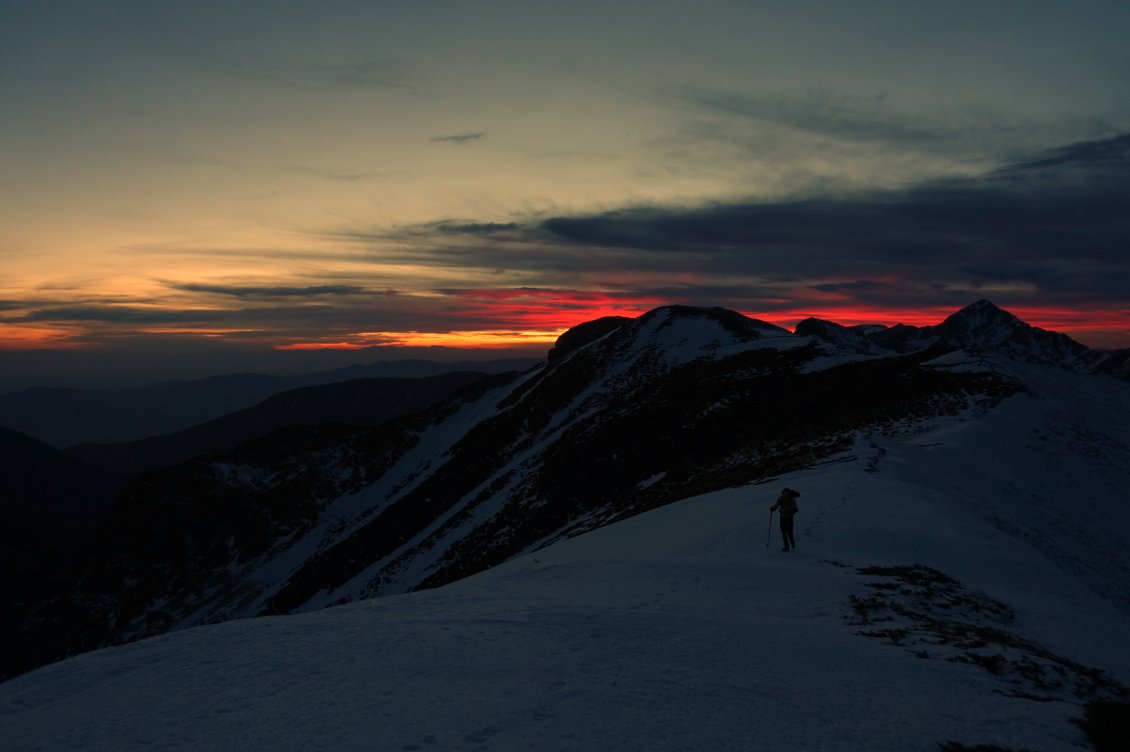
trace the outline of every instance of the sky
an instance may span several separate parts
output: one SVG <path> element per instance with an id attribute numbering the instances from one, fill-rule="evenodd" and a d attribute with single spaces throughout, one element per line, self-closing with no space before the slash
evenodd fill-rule
<path id="1" fill-rule="evenodd" d="M 1067 2 L 665 2 L 288 2 L 0 2 L 0 372 L 0 379 L 48 382 L 298 368 L 409 355 L 456 357 L 545 352 L 565 328 L 604 315 L 634 316 L 663 304 L 719 305 L 787 327 L 810 315 L 850 324 L 932 324 L 979 298 L 1095 347 L 1130 347 L 1130 5 L 1112 0 Z"/>

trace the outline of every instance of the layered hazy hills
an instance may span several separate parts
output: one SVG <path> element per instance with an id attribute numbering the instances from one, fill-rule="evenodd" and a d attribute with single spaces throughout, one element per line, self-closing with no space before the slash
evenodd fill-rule
<path id="1" fill-rule="evenodd" d="M 252 406 L 271 396 L 294 389 L 366 378 L 416 378 L 440 375 L 455 371 L 472 371 L 491 374 L 528 368 L 538 361 L 528 358 L 451 363 L 417 360 L 381 362 L 315 373 L 284 376 L 251 373 L 225 375 L 196 380 L 161 383 L 140 388 L 114 390 L 35 387 L 0 395 L 0 425 L 25 433 L 56 447 L 64 447 L 88 443 L 124 443 L 148 437 L 175 433 Z"/>
<path id="2" fill-rule="evenodd" d="M 69 448 L 66 453 L 95 465 L 129 476 L 174 465 L 197 456 L 230 453 L 243 443 L 285 427 L 310 426 L 333 423 L 367 426 L 378 425 L 394 418 L 418 412 L 488 375 L 480 372 L 458 371 L 434 376 L 415 378 L 364 378 L 291 390 L 274 395 L 252 406 L 175 433 L 120 443 L 88 443 Z"/>

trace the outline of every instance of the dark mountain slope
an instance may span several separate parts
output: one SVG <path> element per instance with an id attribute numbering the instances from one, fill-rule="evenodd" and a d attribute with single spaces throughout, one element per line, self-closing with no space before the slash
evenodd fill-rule
<path id="1" fill-rule="evenodd" d="M 472 383 L 487 378 L 486 374 L 475 372 L 455 372 L 422 378 L 385 378 L 359 379 L 292 390 L 275 395 L 252 407 L 229 414 L 178 433 L 119 444 L 84 444 L 69 448 L 68 453 L 83 460 L 128 476 L 173 465 L 198 456 L 229 453 L 241 444 L 287 426 L 314 426 L 330 423 L 370 426 L 378 425 L 393 418 L 418 412 Z"/>
<path id="2" fill-rule="evenodd" d="M 66 655 L 147 635 L 160 634 L 181 624 L 186 615 L 205 604 L 221 610 L 239 607 L 244 599 L 257 593 L 256 585 L 239 579 L 249 563 L 268 561 L 324 519 L 328 503 L 364 488 L 418 442 L 418 434 L 427 424 L 441 422 L 464 402 L 513 379 L 512 373 L 481 379 L 424 414 L 395 419 L 377 427 L 330 425 L 285 428 L 247 443 L 222 459 L 198 459 L 132 479 L 96 530 L 81 565 L 81 575 L 65 595 L 40 599 L 18 625 L 5 625 L 17 647 L 0 667 L 0 676 L 12 674 Z"/>
<path id="3" fill-rule="evenodd" d="M 27 435 L 0 427 L 0 641 L 6 653 L 19 643 L 18 634 L 36 603 L 55 595 L 70 585 L 81 572 L 78 565 L 88 548 L 97 525 L 109 514 L 114 496 L 125 484 L 125 479 L 79 461 Z M 30 667 L 37 664 L 15 649 L 9 657 L 17 668 Z"/>
<path id="4" fill-rule="evenodd" d="M 0 513 L 4 522 L 0 527 L 0 546 L 47 552 L 72 552 L 82 544 L 109 510 L 112 498 L 125 484 L 124 478 L 68 456 L 64 453 L 23 433 L 0 427 Z M 11 578 L 2 578 L 4 588 L 17 584 Z"/>
<path id="5" fill-rule="evenodd" d="M 844 363 L 832 368 L 811 368 L 826 353 L 806 338 L 722 309 L 669 307 L 577 337 L 554 362 L 509 382 L 482 381 L 427 413 L 369 428 L 290 428 L 245 444 L 223 459 L 198 460 L 135 479 L 99 533 L 99 551 L 85 565 L 86 577 L 72 592 L 37 611 L 37 632 L 27 637 L 41 658 L 149 635 L 192 624 L 264 613 L 284 613 L 379 594 L 436 586 L 497 564 L 521 552 L 687 496 L 753 481 L 818 460 L 850 442 L 857 431 L 879 431 L 933 416 L 985 408 L 1020 387 L 992 373 L 965 373 L 929 365 L 941 351 Z M 76 615 L 84 619 L 81 638 L 73 635 Z"/>

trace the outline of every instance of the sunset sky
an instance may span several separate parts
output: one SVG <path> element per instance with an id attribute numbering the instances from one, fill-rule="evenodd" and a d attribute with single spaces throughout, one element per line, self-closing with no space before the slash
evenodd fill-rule
<path id="1" fill-rule="evenodd" d="M 930 324 L 980 298 L 1095 347 L 1130 346 L 1130 3 L 1099 0 L 721 2 L 381 2 L 373 1 L 89 2 L 0 0 L 0 372 L 0 382 L 73 383 L 127 373 L 138 379 L 302 367 L 332 352 L 338 364 L 415 354 L 543 353 L 564 328 L 605 314 L 635 315 L 668 303 L 723 306 L 788 327 L 807 315 L 855 323 Z"/>

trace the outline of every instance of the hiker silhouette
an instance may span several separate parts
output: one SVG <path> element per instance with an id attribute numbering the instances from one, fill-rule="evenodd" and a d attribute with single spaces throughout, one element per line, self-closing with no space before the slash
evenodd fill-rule
<path id="1" fill-rule="evenodd" d="M 770 509 L 770 513 L 780 510 L 780 528 L 784 546 L 782 550 L 787 551 L 796 548 L 794 533 L 794 518 L 798 511 L 797 500 L 801 494 L 796 490 L 786 487 L 781 493 L 774 504 Z"/>

